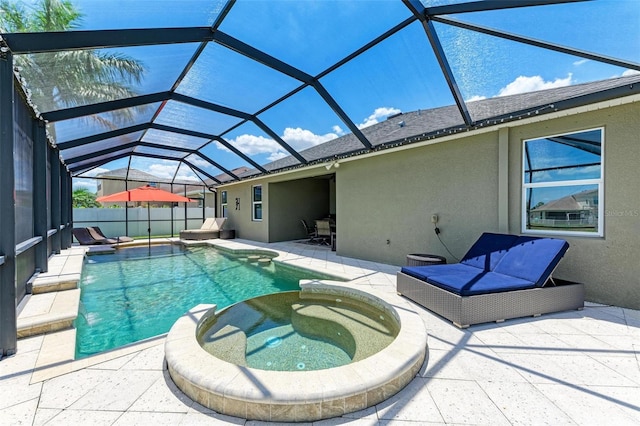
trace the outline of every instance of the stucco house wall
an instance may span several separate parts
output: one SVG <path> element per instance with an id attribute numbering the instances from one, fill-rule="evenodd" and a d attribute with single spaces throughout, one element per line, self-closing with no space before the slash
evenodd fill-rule
<path id="1" fill-rule="evenodd" d="M 560 236 L 570 242 L 571 248 L 554 274 L 559 278 L 585 282 L 588 300 L 638 309 L 640 305 L 640 198 L 640 175 L 637 170 L 640 163 L 640 102 L 616 105 L 601 105 L 530 120 L 440 140 L 435 143 L 411 146 L 343 160 L 335 171 L 335 204 L 338 234 L 337 250 L 340 255 L 403 266 L 408 253 L 431 253 L 446 256 L 449 262 L 456 262 L 483 231 L 521 234 L 522 184 L 522 140 L 603 126 L 605 130 L 604 157 L 604 194 L 605 212 L 603 237 Z M 270 196 L 271 183 L 327 173 L 325 167 L 318 166 L 228 186 L 230 221 L 238 229 L 241 238 L 272 242 L 270 232 L 278 233 L 278 218 L 284 209 L 301 201 L 294 191 L 287 196 L 281 190 Z M 265 206 L 263 222 L 251 222 L 250 198 L 251 186 L 262 182 Z M 242 198 L 242 215 L 232 209 L 236 192 Z M 433 213 L 439 216 L 440 242 L 431 222 Z M 271 230 L 268 223 L 274 221 Z"/>

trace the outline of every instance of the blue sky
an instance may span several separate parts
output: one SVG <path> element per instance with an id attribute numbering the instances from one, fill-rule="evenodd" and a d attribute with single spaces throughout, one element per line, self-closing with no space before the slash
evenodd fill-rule
<path id="1" fill-rule="evenodd" d="M 348 1 L 239 0 L 227 17 L 220 30 L 314 76 L 411 15 L 400 0 Z M 361 127 L 382 121 L 390 114 L 453 104 L 453 100 L 420 23 L 414 23 L 364 54 L 319 80 L 356 125 Z M 473 100 L 581 83 L 630 74 L 629 70 L 496 38 L 436 23 L 435 26 L 464 99 Z M 590 2 L 458 15 L 455 19 L 638 63 L 640 59 L 640 2 L 636 0 L 597 0 Z M 203 97 L 209 101 L 250 113 L 257 112 L 273 100 L 299 85 L 297 81 L 217 45 L 210 44 L 177 92 Z M 93 29 L 200 26 L 211 25 L 221 4 L 203 0 L 176 1 L 76 0 L 78 7 L 85 15 L 80 28 Z M 342 135 L 349 130 L 313 89 L 305 89 L 282 104 L 260 115 L 261 119 L 294 148 L 300 150 Z M 144 62 L 146 68 L 145 79 L 137 90 L 142 94 L 169 89 L 198 45 L 192 44 L 115 49 Z M 288 155 L 271 138 L 254 125 L 244 125 L 226 135 L 225 139 L 260 164 Z M 168 105 L 157 121 L 193 128 L 201 122 L 209 133 L 225 127 L 235 119 L 178 105 Z M 228 169 L 248 164 L 224 148 L 213 143 L 205 152 Z M 175 164 L 160 160 L 139 166 L 168 178 L 175 175 Z M 127 166 L 127 160 L 103 166 L 100 170 Z M 201 166 L 214 175 L 221 171 L 194 159 Z M 64 139 L 64 123 L 59 123 L 58 134 Z M 424 1 L 429 5 L 449 3 L 445 1 Z M 67 123 L 69 130 L 77 127 Z"/>

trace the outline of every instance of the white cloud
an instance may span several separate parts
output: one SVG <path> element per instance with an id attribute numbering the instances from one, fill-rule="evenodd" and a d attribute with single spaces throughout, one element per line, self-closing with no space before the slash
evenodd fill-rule
<path id="1" fill-rule="evenodd" d="M 580 66 L 590 61 L 587 59 L 582 59 L 574 62 L 573 63 L 574 66 Z"/>
<path id="2" fill-rule="evenodd" d="M 283 135 L 280 137 L 293 148 L 297 150 L 301 150 L 313 146 L 320 144 L 338 137 L 338 135 L 334 133 L 328 133 L 324 135 L 317 135 L 308 130 L 300 128 L 286 128 Z"/>
<path id="3" fill-rule="evenodd" d="M 338 125 L 334 125 L 332 128 L 332 131 L 338 135 L 341 136 L 345 134 L 344 130 Z"/>
<path id="4" fill-rule="evenodd" d="M 149 165 L 149 169 L 146 172 L 157 177 L 161 179 L 172 179 L 174 174 L 176 170 L 176 163 L 168 163 L 164 162 L 156 163 Z"/>
<path id="5" fill-rule="evenodd" d="M 635 70 L 631 69 L 626 69 L 622 74 L 623 77 L 640 74 L 640 71 Z"/>
<path id="6" fill-rule="evenodd" d="M 381 108 L 376 108 L 373 114 L 364 119 L 362 123 L 356 126 L 360 129 L 376 124 L 391 115 L 401 113 L 400 109 L 389 107 L 379 107 Z"/>
<path id="7" fill-rule="evenodd" d="M 472 102 L 486 99 L 486 97 L 485 96 L 475 95 L 465 101 L 468 102 Z"/>
<path id="8" fill-rule="evenodd" d="M 268 160 L 273 161 L 287 156 L 290 154 L 276 142 L 268 137 L 259 136 L 247 134 L 243 134 L 234 139 L 230 139 L 229 143 L 248 156 L 252 156 L 262 154 L 268 154 Z M 289 127 L 285 128 L 283 133 L 280 137 L 290 146 L 297 151 L 321 144 L 339 137 L 346 133 L 338 124 L 331 127 L 332 132 L 324 134 L 316 134 L 309 130 L 298 127 L 296 128 Z M 357 127 L 362 128 L 375 124 L 391 115 L 402 112 L 396 108 L 382 107 L 377 109 Z M 217 148 L 227 152 L 231 151 L 223 145 L 217 142 Z"/>
<path id="9" fill-rule="evenodd" d="M 282 150 L 282 148 L 272 139 L 261 136 L 245 134 L 229 141 L 230 143 L 242 152 L 249 156 L 258 154 L 271 153 Z M 218 146 L 222 148 L 222 145 Z"/>
<path id="10" fill-rule="evenodd" d="M 173 180 L 175 174 L 175 179 L 181 181 L 190 181 L 197 182 L 200 180 L 193 175 L 190 168 L 186 168 L 186 166 L 181 167 L 176 175 L 176 170 L 178 163 L 166 160 L 162 160 L 162 161 L 148 165 L 146 172 L 159 178 L 165 180 Z"/>
<path id="11" fill-rule="evenodd" d="M 275 161 L 282 158 L 286 157 L 289 154 L 283 151 L 278 151 L 273 153 L 268 157 L 269 162 L 270 161 Z"/>
<path id="12" fill-rule="evenodd" d="M 209 167 L 212 165 L 207 161 L 197 156 L 190 156 L 188 159 L 189 162 L 195 166 L 202 168 Z"/>
<path id="13" fill-rule="evenodd" d="M 234 146 L 246 155 L 251 156 L 261 154 L 269 154 L 268 160 L 273 161 L 282 158 L 290 154 L 275 141 L 267 137 L 244 134 L 228 141 Z M 323 135 L 318 135 L 308 130 L 300 128 L 291 128 L 287 127 L 281 137 L 284 141 L 294 149 L 299 151 L 328 141 L 339 137 L 340 133 L 327 133 Z M 229 151 L 224 145 L 218 143 L 217 147 L 222 150 Z M 334 130 L 341 130 L 338 126 L 334 126 Z"/>
<path id="14" fill-rule="evenodd" d="M 73 183 L 72 184 L 73 190 L 80 189 L 86 189 L 90 192 L 95 193 L 97 192 L 97 183 L 95 180 L 91 179 L 73 179 Z"/>
<path id="15" fill-rule="evenodd" d="M 558 78 L 556 80 L 548 82 L 544 80 L 541 76 L 520 76 L 499 91 L 498 96 L 504 96 L 530 92 L 554 88 L 568 86 L 572 84 L 572 75 L 570 72 L 567 77 L 562 79 Z"/>

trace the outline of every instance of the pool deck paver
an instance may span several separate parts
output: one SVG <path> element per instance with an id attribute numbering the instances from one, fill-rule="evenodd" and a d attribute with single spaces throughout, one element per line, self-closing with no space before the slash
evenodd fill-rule
<path id="1" fill-rule="evenodd" d="M 529 424 L 596 425 L 640 425 L 640 311 L 588 303 L 585 309 L 473 326 L 461 331 L 447 321 L 413 304 L 423 320 L 429 335 L 428 359 L 419 374 L 408 386 L 386 401 L 362 411 L 313 423 L 319 425 L 355 424 L 360 425 L 472 424 L 509 425 Z M 82 424 L 105 425 L 220 425 L 224 424 L 249 425 L 268 424 L 218 414 L 190 400 L 176 388 L 165 369 L 163 336 L 78 361 L 47 360 L 52 347 L 64 346 L 73 330 L 23 338 L 18 341 L 18 354 L 0 360 L 0 425 L 57 425 Z M 325 272 L 356 277 L 352 284 L 364 288 L 371 286 L 378 291 L 395 293 L 395 273 L 399 267 L 341 257 L 327 249 L 293 243 L 264 244 L 238 240 L 215 240 L 215 244 L 237 247 L 247 244 L 280 252 L 279 261 L 316 267 Z M 67 333 L 61 341 L 56 340 L 61 333 Z"/>

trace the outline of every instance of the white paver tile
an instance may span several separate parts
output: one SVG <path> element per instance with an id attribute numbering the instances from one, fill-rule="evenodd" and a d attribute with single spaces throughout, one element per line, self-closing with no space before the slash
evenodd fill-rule
<path id="1" fill-rule="evenodd" d="M 438 408 L 446 423 L 484 425 L 508 425 L 509 421 L 479 385 L 475 381 L 464 380 L 430 379 L 426 385 Z"/>
<path id="2" fill-rule="evenodd" d="M 37 405 L 39 399 L 35 398 L 28 401 L 23 402 L 0 410 L 0 426 L 32 425 Z"/>
<path id="3" fill-rule="evenodd" d="M 392 420 L 426 421 L 436 423 L 442 423 L 444 421 L 430 393 L 427 384 L 429 379 L 419 378 L 409 383 L 406 387 L 397 394 L 377 405 L 376 407 L 379 419 Z"/>
<path id="4" fill-rule="evenodd" d="M 484 381 L 478 383 L 489 397 L 502 412 L 512 425 L 528 425 L 535 424 L 541 421 L 546 424 L 555 425 L 575 425 L 576 423 L 543 394 L 533 384 L 495 382 Z"/>
<path id="5" fill-rule="evenodd" d="M 624 386 L 630 387 L 637 386 L 634 382 L 592 358 L 586 355 L 577 354 L 572 356 L 551 354 L 544 355 L 532 354 L 502 354 L 503 358 L 519 370 L 524 377 L 531 383 L 540 383 L 563 384 L 569 386 L 577 385 Z"/>
<path id="6" fill-rule="evenodd" d="M 121 368 L 125 370 L 162 370 L 164 366 L 164 342 L 160 341 L 156 346 L 143 350 L 140 352 Z"/>
<path id="7" fill-rule="evenodd" d="M 89 369 L 118 370 L 121 368 L 139 354 L 138 352 L 118 357 L 111 360 L 100 363 L 87 367 Z"/>
<path id="8" fill-rule="evenodd" d="M 12 356 L 3 358 L 0 362 L 0 384 L 5 380 L 10 380 L 19 377 L 25 378 L 26 383 L 28 383 L 33 369 L 35 366 L 39 353 L 36 351 L 30 351 L 25 353 L 19 352 Z"/>
<path id="9" fill-rule="evenodd" d="M 150 412 L 143 412 L 127 411 L 114 422 L 112 426 L 145 426 L 152 425 L 156 426 L 163 425 L 167 425 L 172 426 L 180 424 L 185 418 L 187 414 L 166 412 L 164 413 L 160 412 L 156 413 Z"/>
<path id="10" fill-rule="evenodd" d="M 130 371 L 121 370 L 114 372 L 110 372 L 109 376 L 98 385 L 93 388 L 70 407 L 71 409 L 86 410 L 102 410 L 125 411 L 145 392 L 163 374 L 159 371 Z"/>
<path id="11" fill-rule="evenodd" d="M 443 379 L 472 380 L 488 380 L 514 382 L 526 382 L 526 379 L 508 362 L 503 361 L 498 355 L 490 351 L 483 349 L 477 349 L 472 352 L 465 350 L 451 351 L 433 350 L 429 348 L 429 357 L 426 370 L 423 375 L 426 377 L 433 377 Z"/>
<path id="12" fill-rule="evenodd" d="M 143 393 L 131 407 L 131 411 L 150 412 L 160 412 L 187 413 L 194 402 L 177 388 L 167 373 L 165 376 L 160 378 L 148 389 Z"/>
<path id="13" fill-rule="evenodd" d="M 57 415 L 63 411 L 60 409 L 53 409 L 39 408 L 36 410 L 35 417 L 33 422 L 33 426 L 42 426 L 44 425 Z"/>
<path id="14" fill-rule="evenodd" d="M 640 425 L 640 391 L 636 388 L 617 388 L 574 386 L 563 386 L 551 384 L 536 384 L 535 386 L 578 424 L 583 425 Z M 635 401 L 629 404 L 629 400 Z M 621 395 L 625 399 L 620 399 Z"/>
<path id="15" fill-rule="evenodd" d="M 123 413 L 115 411 L 95 411 L 73 410 L 62 410 L 47 422 L 45 426 L 59 426 L 80 425 L 103 426 L 108 426 L 113 424 Z M 38 410 L 39 413 L 42 410 Z"/>
<path id="16" fill-rule="evenodd" d="M 28 376 L 19 376 L 11 379 L 5 379 L 0 382 L 0 409 L 6 409 L 40 397 L 42 388 L 42 384 L 38 383 L 30 385 Z"/>
<path id="17" fill-rule="evenodd" d="M 633 354 L 627 357 L 613 357 L 597 354 L 595 355 L 591 355 L 592 358 L 625 377 L 625 378 L 634 382 L 636 386 L 640 386 L 640 364 Z"/>
<path id="18" fill-rule="evenodd" d="M 102 370 L 83 369 L 75 372 L 66 374 L 46 381 L 43 385 L 39 408 L 49 408 L 66 409 L 86 395 L 111 377 L 111 372 Z"/>

